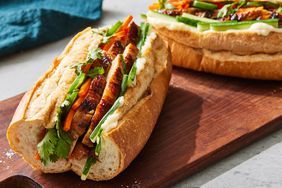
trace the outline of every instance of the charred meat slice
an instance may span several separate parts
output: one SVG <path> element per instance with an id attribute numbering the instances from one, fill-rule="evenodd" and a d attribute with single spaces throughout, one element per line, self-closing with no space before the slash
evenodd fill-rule
<path id="1" fill-rule="evenodd" d="M 137 58 L 137 57 L 139 50 L 135 45 L 131 44 L 129 44 L 125 49 L 125 50 L 123 54 L 125 65 L 126 67 L 125 74 L 128 74 L 130 70 L 133 65 L 133 64 Z"/>
<path id="2" fill-rule="evenodd" d="M 112 66 L 108 74 L 107 84 L 103 93 L 102 99 L 99 103 L 91 120 L 91 123 L 86 134 L 85 135 L 82 141 L 82 143 L 90 147 L 93 147 L 93 143 L 90 141 L 89 137 L 92 132 L 99 122 L 112 106 L 118 97 L 121 89 L 121 85 L 123 76 L 122 71 L 122 60 L 121 56 L 118 56 L 113 62 Z"/>
<path id="3" fill-rule="evenodd" d="M 101 63 L 103 68 L 104 68 L 105 72 L 107 73 L 110 67 L 112 60 L 111 58 L 106 55 L 108 54 L 105 54 L 102 59 L 101 61 L 103 62 Z"/>
<path id="4" fill-rule="evenodd" d="M 249 8 L 240 8 L 236 13 L 231 16 L 231 20 L 245 21 L 254 20 L 261 20 L 270 19 L 272 14 L 271 13 L 271 12 L 265 9 L 263 8 L 265 7 L 251 7 Z"/>
<path id="5" fill-rule="evenodd" d="M 140 38 L 139 35 L 139 28 L 133 21 L 129 27 L 128 36 L 128 42 L 126 43 L 130 44 L 128 43 L 133 43 L 134 45 L 138 45 L 137 44 Z"/>
<path id="6" fill-rule="evenodd" d="M 103 53 L 103 57 L 101 59 L 97 59 L 93 62 L 91 66 L 92 68 L 99 67 L 103 67 L 106 73 L 109 68 L 112 60 L 106 53 Z"/>
<path id="7" fill-rule="evenodd" d="M 113 59 L 119 54 L 120 54 L 124 51 L 124 47 L 121 41 L 118 40 L 114 42 L 114 43 L 109 50 L 108 53 L 107 53 L 110 58 Z"/>
<path id="8" fill-rule="evenodd" d="M 184 12 L 182 10 L 174 9 L 166 9 L 162 10 L 157 11 L 162 14 L 165 14 L 171 16 L 179 16 Z"/>
<path id="9" fill-rule="evenodd" d="M 106 84 L 106 80 L 104 76 L 100 75 L 99 75 L 92 80 L 88 93 L 80 106 L 75 113 L 72 122 L 70 133 L 73 139 L 76 139 L 84 133 L 88 127 L 95 110 L 101 98 L 104 89 Z"/>
<path id="10" fill-rule="evenodd" d="M 106 74 L 104 75 L 106 75 L 110 67 L 112 59 L 110 58 L 108 54 L 104 52 L 103 55 L 104 56 L 100 59 L 97 59 L 92 63 L 91 68 L 99 67 L 103 67 L 104 70 Z"/>
<path id="11" fill-rule="evenodd" d="M 80 160 L 86 157 L 88 157 L 90 152 L 88 147 L 84 146 L 82 143 L 77 142 L 75 147 L 72 153 L 71 154 L 70 158 L 73 159 Z"/>

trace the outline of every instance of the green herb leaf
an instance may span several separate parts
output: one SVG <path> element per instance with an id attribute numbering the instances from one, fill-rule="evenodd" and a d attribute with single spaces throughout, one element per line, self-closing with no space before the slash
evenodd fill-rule
<path id="1" fill-rule="evenodd" d="M 89 52 L 88 57 L 88 61 L 90 58 L 92 62 L 96 60 L 97 59 L 102 59 L 103 57 L 103 52 L 101 48 L 96 48 L 96 49 Z"/>
<path id="2" fill-rule="evenodd" d="M 227 4 L 220 9 L 217 15 L 217 18 L 223 18 L 230 15 L 235 13 L 237 12 L 239 8 L 244 7 L 242 6 L 246 5 L 247 2 L 245 0 L 241 0 L 243 1 L 236 2 L 229 4 Z"/>
<path id="3" fill-rule="evenodd" d="M 70 150 L 71 149 L 72 141 L 68 134 L 60 129 L 60 133 L 61 137 L 60 139 L 57 134 L 56 129 L 52 128 L 54 129 L 48 129 L 47 132 L 42 140 L 37 146 L 38 152 L 40 156 L 41 162 L 45 165 L 49 162 L 55 162 L 60 158 L 67 158 Z"/>
<path id="4" fill-rule="evenodd" d="M 73 66 L 70 67 L 73 68 L 74 68 L 77 75 L 79 75 L 83 73 L 84 73 L 82 69 L 82 67 L 86 66 L 87 64 L 91 64 L 97 59 L 102 59 L 104 55 L 102 50 L 101 48 L 97 48 L 97 49 L 90 51 L 88 54 L 86 62 L 77 64 Z"/>
<path id="5" fill-rule="evenodd" d="M 104 73 L 105 72 L 103 67 L 95 67 L 95 68 L 89 71 L 87 75 L 88 77 L 93 78 L 97 76 L 98 75 L 103 75 Z"/>
<path id="6" fill-rule="evenodd" d="M 51 155 L 50 156 L 50 162 L 54 162 L 53 163 L 57 161 L 58 160 L 58 156 L 54 154 L 53 154 Z"/>
<path id="7" fill-rule="evenodd" d="M 47 132 L 42 140 L 37 146 L 38 152 L 40 156 L 40 158 L 43 164 L 46 165 L 48 162 L 53 161 L 52 155 L 55 153 L 56 146 L 58 142 L 58 139 L 57 134 L 55 129 L 48 129 Z"/>
<path id="8" fill-rule="evenodd" d="M 71 146 L 68 142 L 63 139 L 59 139 L 55 150 L 55 153 L 58 158 L 67 158 L 68 155 L 70 150 Z"/>
<path id="9" fill-rule="evenodd" d="M 282 14 L 282 7 L 279 7 L 277 10 L 278 13 L 281 14 Z"/>
<path id="10" fill-rule="evenodd" d="M 82 171 L 81 180 L 83 180 L 83 181 L 87 179 L 87 176 L 91 167 L 95 162 L 96 164 L 96 159 L 94 157 L 90 156 L 87 160 L 84 166 Z"/>
<path id="11" fill-rule="evenodd" d="M 145 14 L 140 14 L 141 19 L 147 20 L 145 19 L 147 19 L 147 15 Z"/>
<path id="12" fill-rule="evenodd" d="M 217 18 L 223 18 L 227 16 L 228 15 L 229 15 L 235 11 L 232 7 L 233 7 L 234 3 L 230 3 L 232 4 L 227 4 L 222 7 L 219 11 L 217 15 Z"/>
<path id="13" fill-rule="evenodd" d="M 164 9 L 165 7 L 166 1 L 168 0 L 158 0 L 160 7 L 160 9 Z"/>
<path id="14" fill-rule="evenodd" d="M 238 9 L 246 5 L 247 2 L 244 0 L 240 1 L 237 3 L 237 6 L 236 11 L 238 11 Z"/>

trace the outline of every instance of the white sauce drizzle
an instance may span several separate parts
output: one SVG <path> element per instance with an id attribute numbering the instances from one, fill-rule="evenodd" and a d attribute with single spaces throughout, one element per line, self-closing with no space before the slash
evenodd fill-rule
<path id="1" fill-rule="evenodd" d="M 169 30 L 173 30 L 190 31 L 199 32 L 196 27 L 192 27 L 183 23 L 170 21 L 158 18 L 148 17 L 147 19 L 149 23 L 158 27 L 165 27 L 169 29 Z M 275 28 L 272 26 L 265 23 L 254 23 L 250 28 L 238 30 L 233 30 L 231 29 L 223 32 L 244 32 L 248 31 L 257 33 L 257 34 L 265 36 L 269 35 L 269 33 L 273 32 L 282 33 L 282 29 L 280 28 Z M 204 33 L 219 32 L 217 31 L 210 30 L 202 32 Z"/>

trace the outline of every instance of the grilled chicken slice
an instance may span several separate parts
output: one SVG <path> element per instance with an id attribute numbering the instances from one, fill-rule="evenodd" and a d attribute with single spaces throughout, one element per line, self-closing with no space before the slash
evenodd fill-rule
<path id="1" fill-rule="evenodd" d="M 270 19 L 272 14 L 271 12 L 265 9 L 263 8 L 265 7 L 252 7 L 248 8 L 240 8 L 232 17 L 231 15 L 231 20 L 245 21 L 254 20 L 261 20 Z"/>
<path id="2" fill-rule="evenodd" d="M 134 43 L 132 44 L 137 45 L 138 42 L 140 38 L 139 33 L 139 26 L 138 26 L 133 22 L 132 22 L 129 27 L 128 35 L 128 39 L 127 44 Z"/>
<path id="3" fill-rule="evenodd" d="M 174 9 L 164 9 L 157 11 L 162 14 L 165 14 L 171 16 L 175 16 L 173 17 L 178 16 L 179 16 L 184 12 L 182 10 Z"/>
<path id="4" fill-rule="evenodd" d="M 89 148 L 81 143 L 77 142 L 74 149 L 71 154 L 70 157 L 72 159 L 80 160 L 89 156 L 90 153 Z"/>
<path id="5" fill-rule="evenodd" d="M 90 147 L 93 147 L 93 143 L 90 141 L 89 137 L 92 132 L 99 122 L 112 106 L 118 97 L 120 93 L 122 80 L 123 79 L 122 68 L 122 60 L 121 56 L 117 56 L 117 57 L 113 62 L 112 66 L 109 71 L 107 79 L 107 83 L 103 93 L 101 101 L 99 103 L 91 120 L 91 123 L 86 134 L 85 135 L 82 141 L 82 143 Z"/>
<path id="6" fill-rule="evenodd" d="M 117 42 L 116 40 L 109 50 L 108 53 L 107 53 L 110 58 L 113 59 L 119 54 L 120 54 L 124 51 L 124 47 L 121 41 L 118 40 Z"/>
<path id="7" fill-rule="evenodd" d="M 80 106 L 75 113 L 72 122 L 70 133 L 73 139 L 76 139 L 84 133 L 88 127 L 91 121 L 91 119 L 103 93 L 103 91 L 106 85 L 106 79 L 103 75 L 99 75 L 92 80 L 88 93 Z"/>
<path id="8" fill-rule="evenodd" d="M 125 49 L 124 53 L 123 54 L 124 61 L 125 65 L 125 71 L 124 69 L 125 74 L 128 74 L 130 70 L 133 65 L 133 64 L 137 58 L 137 56 L 139 52 L 139 50 L 134 44 L 130 43 Z"/>
<path id="9" fill-rule="evenodd" d="M 103 67 L 103 68 L 107 74 L 109 68 L 110 68 L 111 63 L 112 59 L 109 57 L 107 53 L 103 52 L 103 57 L 101 59 L 97 59 L 92 63 L 91 68 L 99 67 Z"/>
<path id="10" fill-rule="evenodd" d="M 107 85 L 102 98 L 92 119 L 91 125 L 90 126 L 85 136 L 84 137 L 82 142 L 90 147 L 93 147 L 93 145 L 89 138 L 90 135 L 99 122 L 102 118 L 108 111 L 114 103 L 118 96 L 120 92 L 120 88 L 122 80 L 122 74 L 120 74 L 123 68 L 122 65 L 122 60 L 120 56 L 119 55 L 116 65 L 118 67 L 111 69 L 114 70 L 113 75 L 109 75 L 110 79 L 109 81 L 109 85 Z M 124 74 L 128 74 L 133 64 L 137 58 L 138 52 L 139 52 L 138 48 L 134 45 L 133 44 L 129 44 L 125 49 L 123 55 L 125 66 Z M 106 90 L 109 89 L 108 91 Z"/>

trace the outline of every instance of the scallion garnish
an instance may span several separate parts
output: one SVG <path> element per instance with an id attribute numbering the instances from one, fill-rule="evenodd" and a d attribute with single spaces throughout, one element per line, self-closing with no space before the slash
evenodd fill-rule
<path id="1" fill-rule="evenodd" d="M 83 181 L 87 179 L 87 176 L 92 165 L 92 164 L 96 163 L 96 159 L 94 157 L 90 156 L 90 158 L 89 156 L 84 166 L 82 171 L 81 180 L 83 180 Z"/>

